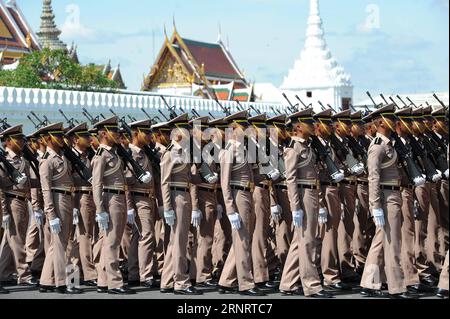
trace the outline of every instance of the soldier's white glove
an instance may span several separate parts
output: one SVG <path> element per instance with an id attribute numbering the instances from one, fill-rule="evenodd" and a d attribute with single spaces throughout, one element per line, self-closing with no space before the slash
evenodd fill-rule
<path id="1" fill-rule="evenodd" d="M 444 172 L 444 175 L 448 180 L 449 176 L 449 169 L 448 169 Z"/>
<path id="2" fill-rule="evenodd" d="M 159 206 L 158 209 L 158 213 L 161 219 L 164 219 L 164 208 L 163 206 Z"/>
<path id="3" fill-rule="evenodd" d="M 279 179 L 281 175 L 280 176 L 280 171 L 277 169 L 275 169 L 273 170 L 266 175 L 268 176 L 270 180 L 274 181 Z"/>
<path id="4" fill-rule="evenodd" d="M 218 174 L 216 173 L 212 174 L 210 174 L 205 177 L 206 181 L 210 184 L 214 184 L 218 182 Z"/>
<path id="5" fill-rule="evenodd" d="M 439 182 L 442 178 L 442 173 L 438 170 L 437 169 L 437 174 L 433 175 L 432 180 L 434 183 Z"/>
<path id="6" fill-rule="evenodd" d="M 100 230 L 102 230 L 107 231 L 109 226 L 109 214 L 106 212 L 101 212 L 103 213 L 96 214 L 96 222 L 98 223 Z"/>
<path id="7" fill-rule="evenodd" d="M 294 211 L 292 212 L 293 222 L 294 226 L 297 228 L 301 228 L 303 225 L 304 212 L 301 208 L 300 210 Z"/>
<path id="8" fill-rule="evenodd" d="M 164 213 L 164 217 L 167 224 L 172 227 L 175 223 L 176 217 L 175 211 L 173 210 L 169 210 L 171 211 L 165 211 Z"/>
<path id="9" fill-rule="evenodd" d="M 271 207 L 271 212 L 272 218 L 275 222 L 279 222 L 281 219 L 282 207 L 280 205 L 276 205 Z"/>
<path id="10" fill-rule="evenodd" d="M 216 208 L 217 210 L 217 219 L 220 220 L 224 217 L 223 216 L 224 210 L 222 205 L 218 204 Z"/>
<path id="11" fill-rule="evenodd" d="M 59 218 L 55 218 L 55 219 L 49 221 L 49 222 L 51 233 L 55 234 L 59 234 L 61 231 L 61 220 Z"/>
<path id="12" fill-rule="evenodd" d="M 127 211 L 127 224 L 130 225 L 134 225 L 135 223 L 135 210 L 133 209 Z"/>
<path id="13" fill-rule="evenodd" d="M 416 187 L 424 185 L 426 182 L 426 178 L 422 177 L 416 177 L 415 179 L 414 177 L 413 183 L 414 181 L 414 186 L 416 186 Z"/>
<path id="14" fill-rule="evenodd" d="M 146 184 L 150 182 L 152 178 L 152 177 L 151 173 L 147 171 L 147 172 L 139 177 L 139 179 L 142 183 Z"/>
<path id="15" fill-rule="evenodd" d="M 21 184 L 27 181 L 28 178 L 27 177 L 25 173 L 21 173 L 16 179 L 17 184 Z"/>
<path id="16" fill-rule="evenodd" d="M 193 212 L 192 210 L 191 222 L 192 226 L 196 228 L 200 226 L 200 224 L 202 217 L 202 212 L 199 210 L 194 210 Z"/>
<path id="17" fill-rule="evenodd" d="M 324 207 L 319 209 L 319 214 L 318 221 L 320 225 L 324 225 L 327 224 L 328 220 L 328 212 L 327 208 Z"/>
<path id="18" fill-rule="evenodd" d="M 239 230 L 241 227 L 241 218 L 239 214 L 237 213 L 233 213 L 235 214 L 228 215 L 228 217 L 230 221 L 232 228 L 232 229 L 237 230 Z"/>
<path id="19" fill-rule="evenodd" d="M 4 215 L 2 221 L 2 227 L 5 231 L 9 229 L 11 218 L 11 216 L 9 215 Z"/>
<path id="20" fill-rule="evenodd" d="M 345 176 L 344 172 L 340 171 L 335 173 L 331 176 L 333 182 L 336 183 L 340 183 L 343 179 L 344 181 Z"/>
<path id="21" fill-rule="evenodd" d="M 78 209 L 76 208 L 74 208 L 73 211 L 73 225 L 77 225 L 79 222 L 79 213 L 80 213 Z"/>
<path id="22" fill-rule="evenodd" d="M 373 212 L 374 222 L 376 226 L 381 228 L 385 226 L 385 218 L 383 209 L 379 208 L 381 209 L 374 209 Z"/>
<path id="23" fill-rule="evenodd" d="M 39 211 L 34 211 L 33 214 L 35 220 L 37 225 L 42 226 L 44 223 L 44 218 L 43 211 L 41 210 L 37 210 Z"/>
<path id="24" fill-rule="evenodd" d="M 350 169 L 350 173 L 353 175 L 359 176 L 359 175 L 363 174 L 365 169 L 363 164 L 361 163 L 359 163 L 357 164 L 351 168 Z"/>

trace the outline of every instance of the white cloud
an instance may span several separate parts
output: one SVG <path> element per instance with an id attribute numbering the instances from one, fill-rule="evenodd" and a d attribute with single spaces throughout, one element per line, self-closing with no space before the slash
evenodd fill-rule
<path id="1" fill-rule="evenodd" d="M 61 29 L 63 37 L 73 39 L 89 39 L 95 37 L 95 30 L 89 28 L 81 24 L 80 17 L 80 7 L 75 4 L 70 4 L 66 6 L 66 10 L 67 16 L 63 25 Z"/>

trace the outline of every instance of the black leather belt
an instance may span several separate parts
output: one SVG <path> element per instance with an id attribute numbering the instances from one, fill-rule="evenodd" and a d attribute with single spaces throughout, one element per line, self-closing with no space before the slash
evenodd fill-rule
<path id="1" fill-rule="evenodd" d="M 264 188 L 262 189 L 269 190 L 270 188 L 270 186 L 266 184 L 257 184 L 257 187 Z"/>
<path id="2" fill-rule="evenodd" d="M 402 185 L 401 188 L 413 190 L 414 189 L 414 185 Z"/>
<path id="3" fill-rule="evenodd" d="M 51 192 L 65 195 L 70 196 L 72 196 L 73 193 L 71 191 L 67 191 L 56 189 L 52 189 Z"/>
<path id="4" fill-rule="evenodd" d="M 358 185 L 369 186 L 369 183 L 365 181 L 357 181 L 357 183 Z"/>
<path id="5" fill-rule="evenodd" d="M 149 193 L 139 192 L 135 191 L 132 191 L 129 193 L 133 196 L 147 197 L 151 197 Z"/>
<path id="6" fill-rule="evenodd" d="M 340 184 L 347 185 L 356 186 L 358 182 L 354 181 L 350 181 L 344 180 L 340 182 Z"/>
<path id="7" fill-rule="evenodd" d="M 249 192 L 253 191 L 250 189 L 252 188 L 240 186 L 234 185 L 230 185 L 230 188 L 234 190 L 237 190 Z"/>
<path id="8" fill-rule="evenodd" d="M 190 192 L 190 189 L 189 188 L 185 188 L 181 187 L 172 186 L 171 185 L 170 190 L 175 191 L 183 192 L 188 193 Z"/>
<path id="9" fill-rule="evenodd" d="M 5 193 L 5 197 L 8 198 L 13 199 L 17 199 L 23 201 L 29 200 L 27 199 L 29 198 L 22 196 L 13 194 Z"/>
<path id="10" fill-rule="evenodd" d="M 317 189 L 317 185 L 300 184 L 297 184 L 297 187 L 301 189 Z"/>
<path id="11" fill-rule="evenodd" d="M 399 191 L 401 190 L 401 187 L 399 186 L 392 186 L 382 185 L 379 187 L 383 190 Z"/>
<path id="12" fill-rule="evenodd" d="M 121 190 L 109 189 L 103 189 L 103 192 L 106 193 L 120 195 L 125 195 L 125 191 Z"/>
<path id="13" fill-rule="evenodd" d="M 285 185 L 274 185 L 275 189 L 283 190 L 287 190 L 287 186 Z"/>
<path id="14" fill-rule="evenodd" d="M 322 187 L 323 186 L 334 187 L 339 187 L 339 183 L 329 182 L 321 182 Z"/>
<path id="15" fill-rule="evenodd" d="M 82 190 L 77 190 L 73 193 L 77 194 L 88 195 L 93 195 L 93 192 L 92 191 Z"/>
<path id="16" fill-rule="evenodd" d="M 215 193 L 216 191 L 215 189 L 207 188 L 208 187 L 203 187 L 199 186 L 198 189 L 200 191 L 211 193 Z"/>

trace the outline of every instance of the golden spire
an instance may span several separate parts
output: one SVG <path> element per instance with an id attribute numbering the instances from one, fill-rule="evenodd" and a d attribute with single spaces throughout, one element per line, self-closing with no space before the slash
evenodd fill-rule
<path id="1" fill-rule="evenodd" d="M 29 48 L 30 50 L 31 46 L 31 36 L 29 32 L 26 37 L 26 42 L 27 48 Z"/>

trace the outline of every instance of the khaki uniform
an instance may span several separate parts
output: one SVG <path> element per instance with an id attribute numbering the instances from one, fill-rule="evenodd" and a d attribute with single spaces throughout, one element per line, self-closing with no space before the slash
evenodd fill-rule
<path id="1" fill-rule="evenodd" d="M 156 245 L 155 232 L 155 220 L 156 216 L 155 197 L 155 187 L 153 178 L 148 184 L 140 184 L 133 175 L 129 184 L 131 207 L 128 207 L 128 210 L 134 209 L 136 212 L 135 225 L 130 225 L 134 230 L 132 236 L 131 242 L 137 241 L 138 244 L 137 255 L 129 254 L 128 259 L 129 264 L 132 264 L 134 259 L 138 260 L 139 266 L 139 278 L 142 283 L 153 278 L 152 263 Z M 132 144 L 129 145 L 133 157 L 140 166 L 146 171 L 150 172 L 154 177 L 154 173 L 150 161 L 144 151 L 144 150 Z"/>
<path id="2" fill-rule="evenodd" d="M 98 286 L 113 289 L 121 288 L 123 285 L 123 281 L 121 273 L 119 269 L 119 253 L 121 240 L 124 232 L 126 221 L 126 182 L 124 174 L 123 165 L 114 148 L 101 144 L 95 156 L 92 161 L 92 172 L 93 178 L 92 183 L 93 197 L 97 214 L 105 212 L 109 213 L 109 226 L 108 230 L 100 232 L 100 237 L 97 245 L 100 256 L 97 255 L 97 261 L 96 265 L 98 277 Z"/>
<path id="3" fill-rule="evenodd" d="M 96 212 L 95 205 L 92 194 L 92 186 L 83 180 L 78 174 L 74 174 L 73 176 L 75 187 L 75 207 L 80 211 L 79 222 L 76 228 L 78 244 L 79 256 L 80 262 L 83 270 L 84 280 L 93 280 L 97 279 L 97 274 L 93 258 L 93 242 L 96 235 L 95 212 Z M 81 159 L 86 166 L 86 167 L 91 168 L 91 164 L 87 154 L 83 153 L 81 150 L 75 149 L 77 154 L 79 154 Z"/>
<path id="4" fill-rule="evenodd" d="M 368 158 L 369 184 L 369 201 L 371 210 L 378 209 L 383 209 L 385 216 L 385 224 L 384 228 L 378 227 L 368 255 L 361 283 L 362 287 L 370 289 L 380 289 L 381 285 L 380 278 L 383 268 L 386 276 L 390 294 L 397 294 L 406 292 L 406 287 L 404 279 L 404 273 L 401 266 L 401 247 L 402 243 L 401 228 L 402 213 L 401 208 L 402 204 L 402 200 L 400 191 L 391 188 L 400 186 L 400 177 L 398 169 L 398 161 L 397 154 L 390 139 L 378 133 L 377 136 L 371 144 L 369 148 Z M 380 262 L 380 255 L 379 246 L 383 251 L 384 267 Z M 390 188 L 392 189 L 384 189 L 384 187 Z"/>
<path id="5" fill-rule="evenodd" d="M 47 220 L 51 221 L 58 217 L 61 222 L 61 232 L 58 234 L 51 233 L 51 240 L 50 245 L 47 251 L 40 280 L 41 285 L 61 287 L 66 285 L 66 266 L 68 260 L 66 254 L 72 224 L 73 214 L 73 199 L 72 195 L 73 187 L 72 170 L 71 165 L 64 155 L 59 154 L 47 147 L 47 152 L 42 158 L 39 171 L 44 202 L 44 210 Z"/>
<path id="6" fill-rule="evenodd" d="M 305 296 L 310 296 L 321 291 L 322 287 L 318 272 L 315 263 L 317 250 L 316 243 L 316 236 L 318 224 L 319 200 L 318 179 L 319 177 L 315 167 L 316 157 L 308 142 L 300 138 L 293 137 L 291 144 L 285 151 L 286 179 L 290 201 L 291 211 L 304 210 L 304 215 L 303 226 L 297 231 L 298 243 L 299 272 L 304 291 Z M 283 276 L 289 275 L 285 269 Z"/>
<path id="7" fill-rule="evenodd" d="M 241 228 L 238 230 L 232 230 L 232 245 L 227 258 L 220 278 L 219 285 L 230 288 L 239 286 L 239 290 L 243 291 L 255 288 L 252 272 L 251 239 L 252 227 L 255 219 L 253 199 L 250 191 L 253 181 L 253 174 L 251 165 L 248 163 L 246 154 L 243 154 L 242 146 L 238 141 L 231 140 L 225 149 L 220 151 L 219 155 L 221 168 L 221 182 L 226 214 L 230 215 L 238 213 L 241 219 Z"/>
<path id="8" fill-rule="evenodd" d="M 26 237 L 29 220 L 28 200 L 30 197 L 31 183 L 30 164 L 21 156 L 6 147 L 6 159 L 20 172 L 27 176 L 27 180 L 22 183 L 14 186 L 11 181 L 8 185 L 4 185 L 0 193 L 3 215 L 10 215 L 10 224 L 9 229 L 6 229 L 4 235 L 8 245 L 4 247 L 0 259 L 6 258 L 5 254 L 8 246 L 11 249 L 17 271 L 19 284 L 31 279 L 31 274 L 30 269 L 26 261 L 26 252 L 25 247 Z M 0 172 L 0 178 L 8 181 L 8 177 L 3 169 Z M 6 278 L 4 271 L 7 269 L 0 268 L 0 278 Z"/>
<path id="9" fill-rule="evenodd" d="M 182 146 L 176 143 L 172 143 L 166 150 L 162 156 L 161 161 L 161 186 L 164 210 L 167 212 L 172 210 L 175 211 L 176 217 L 175 223 L 172 227 L 169 242 L 165 256 L 161 282 L 161 288 L 179 290 L 183 290 L 191 286 L 188 270 L 187 249 L 192 210 L 192 204 L 190 192 L 190 185 L 192 180 L 191 173 L 191 166 L 178 160 L 173 154 L 183 155 L 183 150 Z"/>
<path id="10" fill-rule="evenodd" d="M 442 270 L 438 286 L 439 289 L 449 290 L 449 252 L 447 252 L 447 253 L 444 264 Z"/>

